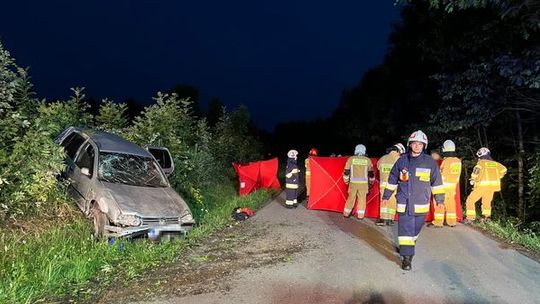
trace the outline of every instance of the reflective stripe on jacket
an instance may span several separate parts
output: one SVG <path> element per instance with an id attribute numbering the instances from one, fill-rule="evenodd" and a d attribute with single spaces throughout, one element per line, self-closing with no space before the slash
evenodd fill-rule
<path id="1" fill-rule="evenodd" d="M 470 179 L 474 181 L 474 188 L 480 187 L 484 187 L 492 189 L 494 191 L 500 191 L 501 187 L 500 181 L 507 171 L 507 168 L 503 165 L 495 161 L 486 159 L 480 159 L 477 164 L 474 168 Z"/>
<path id="2" fill-rule="evenodd" d="M 298 189 L 299 173 L 300 171 L 297 166 L 296 161 L 297 160 L 289 158 L 287 163 L 286 172 L 285 177 L 286 175 L 286 188 L 289 189 Z"/>
<path id="3" fill-rule="evenodd" d="M 391 151 L 391 152 L 385 155 L 378 160 L 377 165 L 377 166 L 379 173 L 380 188 L 385 188 L 387 184 L 389 175 L 392 168 L 396 161 L 399 159 L 400 155 L 397 151 Z"/>
<path id="4" fill-rule="evenodd" d="M 393 191 L 397 190 L 396 198 L 397 200 L 397 212 L 411 215 L 420 214 L 427 214 L 429 211 L 431 194 L 433 194 L 434 198 L 437 203 L 444 203 L 444 191 L 442 179 L 437 163 L 428 155 L 423 153 L 417 157 L 412 157 L 410 152 L 401 156 L 394 165 L 391 170 L 388 179 L 388 183 L 384 191 L 383 199 L 389 199 Z M 400 180 L 400 172 L 408 172 L 406 180 Z"/>
<path id="5" fill-rule="evenodd" d="M 355 155 L 348 158 L 345 166 L 344 179 L 349 178 L 351 184 L 368 184 L 368 172 L 373 171 L 373 166 L 371 161 L 368 157 L 364 156 Z"/>
<path id="6" fill-rule="evenodd" d="M 462 167 L 461 160 L 456 157 L 445 157 L 442 162 L 440 169 L 444 185 L 448 187 L 455 187 L 456 184 L 459 183 Z"/>

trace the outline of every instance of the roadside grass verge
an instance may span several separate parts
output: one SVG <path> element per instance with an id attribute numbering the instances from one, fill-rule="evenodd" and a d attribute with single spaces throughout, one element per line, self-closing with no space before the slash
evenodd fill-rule
<path id="1" fill-rule="evenodd" d="M 519 225 L 516 224 L 509 220 L 503 221 L 492 221 L 494 220 L 482 223 L 478 223 L 478 227 L 494 235 L 503 239 L 512 244 L 518 244 L 526 248 L 534 253 L 535 255 L 540 256 L 540 235 L 536 232 L 530 229 L 520 229 Z"/>
<path id="2" fill-rule="evenodd" d="M 147 240 L 134 241 L 120 240 L 110 242 L 106 240 L 95 241 L 90 237 L 91 231 L 90 221 L 79 215 L 72 216 L 70 219 L 51 224 L 47 230 L 40 229 L 24 233 L 15 229 L 1 229 L 0 234 L 0 303 L 33 303 L 58 299 L 63 297 L 84 298 L 90 296 L 92 284 L 106 285 L 120 278 L 129 280 L 140 275 L 147 269 L 173 262 L 181 258 L 184 250 L 215 231 L 222 228 L 231 222 L 230 216 L 233 208 L 239 206 L 256 209 L 271 198 L 272 193 L 267 191 L 258 191 L 248 196 L 238 198 L 233 185 L 222 185 L 208 190 L 203 196 L 204 212 L 200 217 L 199 224 L 183 239 L 157 244 Z M 72 207 L 74 214 L 79 212 Z"/>

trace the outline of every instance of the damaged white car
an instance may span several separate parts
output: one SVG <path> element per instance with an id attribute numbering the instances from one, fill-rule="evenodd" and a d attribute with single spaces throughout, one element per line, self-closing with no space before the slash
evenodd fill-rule
<path id="1" fill-rule="evenodd" d="M 116 135 L 105 132 L 68 127 L 54 141 L 65 148 L 67 168 L 63 176 L 69 181 L 69 192 L 75 198 L 80 209 L 93 220 L 93 235 L 97 238 L 104 236 L 115 237 L 132 237 L 146 234 L 153 239 L 184 234 L 193 227 L 194 221 L 191 211 L 182 197 L 172 189 L 164 172 L 170 174 L 175 167 L 168 149 L 159 147 L 150 147 L 146 150 Z"/>

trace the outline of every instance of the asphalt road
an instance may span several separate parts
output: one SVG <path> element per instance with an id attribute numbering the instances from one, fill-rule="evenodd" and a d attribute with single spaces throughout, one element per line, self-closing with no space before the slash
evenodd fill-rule
<path id="1" fill-rule="evenodd" d="M 243 269 L 230 275 L 219 278 L 216 286 L 227 285 L 225 289 L 184 296 L 176 296 L 166 293 L 144 301 L 144 303 L 312 303 L 518 303 L 540 303 L 540 264 L 517 251 L 487 237 L 472 228 L 462 225 L 452 228 L 439 229 L 424 227 L 417 242 L 417 250 L 411 271 L 402 271 L 395 248 L 397 240 L 397 227 L 377 227 L 372 220 L 358 221 L 352 218 L 346 219 L 338 213 L 308 210 L 303 206 L 293 210 L 286 209 L 282 206 L 284 199 L 282 195 L 258 212 L 250 221 L 252 227 L 262 226 L 274 232 L 260 236 L 259 242 L 267 242 L 269 246 L 291 242 L 304 244 L 304 249 L 278 263 L 261 267 Z"/>

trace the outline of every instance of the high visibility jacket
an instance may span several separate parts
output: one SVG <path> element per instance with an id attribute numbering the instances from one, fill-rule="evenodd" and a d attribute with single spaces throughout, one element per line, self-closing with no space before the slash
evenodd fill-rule
<path id="1" fill-rule="evenodd" d="M 503 165 L 495 161 L 487 159 L 480 159 L 477 164 L 474 168 L 471 176 L 471 180 L 474 181 L 474 188 L 480 187 L 494 191 L 501 191 L 501 185 L 500 181 L 507 171 L 507 168 Z"/>
<path id="2" fill-rule="evenodd" d="M 309 157 L 305 159 L 305 165 L 306 171 L 306 175 L 310 175 L 310 170 Z"/>
<path id="3" fill-rule="evenodd" d="M 348 181 L 352 184 L 368 184 L 369 177 L 368 172 L 373 171 L 373 166 L 371 161 L 368 157 L 364 156 L 355 155 L 348 158 L 345 167 L 344 176 L 344 180 Z"/>
<path id="4" fill-rule="evenodd" d="M 461 160 L 456 157 L 445 157 L 442 162 L 440 169 L 443 181 L 444 187 L 455 187 L 456 184 L 459 183 L 462 167 Z"/>
<path id="5" fill-rule="evenodd" d="M 377 165 L 377 166 L 379 173 L 380 188 L 385 188 L 387 184 L 388 178 L 391 170 L 396 161 L 398 160 L 400 156 L 399 152 L 395 151 L 391 151 L 391 152 L 385 155 L 378 160 Z"/>
<path id="6" fill-rule="evenodd" d="M 289 189 L 298 189 L 299 175 L 300 170 L 298 168 L 296 162 L 296 160 L 294 159 L 289 158 L 287 163 L 286 172 L 286 188 Z"/>
<path id="7" fill-rule="evenodd" d="M 402 214 L 406 213 L 409 215 L 423 215 L 429 213 L 431 194 L 433 194 L 435 201 L 440 204 L 444 203 L 444 190 L 441 175 L 437 164 L 432 157 L 424 153 L 421 154 L 417 157 L 413 157 L 410 152 L 401 156 L 396 162 L 392 168 L 389 175 L 387 184 L 383 195 L 383 199 L 389 199 L 393 192 L 397 190 L 396 198 L 397 200 L 397 212 Z"/>

